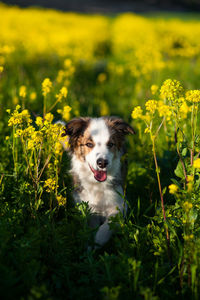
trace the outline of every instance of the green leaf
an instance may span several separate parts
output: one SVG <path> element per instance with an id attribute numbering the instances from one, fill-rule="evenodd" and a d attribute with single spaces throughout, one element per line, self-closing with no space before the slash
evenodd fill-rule
<path id="1" fill-rule="evenodd" d="M 182 151 L 182 156 L 186 156 L 187 154 L 187 148 L 184 148 Z"/>
<path id="2" fill-rule="evenodd" d="M 182 179 L 184 178 L 184 173 L 182 164 L 180 160 L 179 161 L 176 168 L 174 172 L 176 176 Z"/>

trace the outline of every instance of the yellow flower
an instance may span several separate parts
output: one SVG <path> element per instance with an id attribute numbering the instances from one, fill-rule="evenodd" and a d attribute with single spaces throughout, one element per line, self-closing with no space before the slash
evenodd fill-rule
<path id="1" fill-rule="evenodd" d="M 26 90 L 26 86 L 22 85 L 19 89 L 19 96 L 23 98 L 25 98 L 27 93 Z"/>
<path id="2" fill-rule="evenodd" d="M 147 127 L 146 129 L 145 127 L 144 133 L 149 133 L 150 131 L 149 127 Z"/>
<path id="3" fill-rule="evenodd" d="M 0 66 L 0 74 L 3 72 L 4 68 L 3 66 Z"/>
<path id="4" fill-rule="evenodd" d="M 192 203 L 191 203 L 187 201 L 186 200 L 183 204 L 183 207 L 186 212 L 190 212 L 188 211 L 193 207 Z"/>
<path id="5" fill-rule="evenodd" d="M 50 192 L 48 193 L 55 191 L 56 188 L 58 188 L 58 185 L 56 184 L 56 180 L 52 178 L 47 179 L 44 183 L 44 188 L 46 188 L 47 192 Z"/>
<path id="6" fill-rule="evenodd" d="M 200 101 L 200 90 L 188 90 L 190 91 L 186 92 L 186 100 L 192 103 L 199 103 Z"/>
<path id="7" fill-rule="evenodd" d="M 169 187 L 169 192 L 170 194 L 174 194 L 177 193 L 178 189 L 177 185 L 173 184 L 169 185 L 168 189 Z"/>
<path id="8" fill-rule="evenodd" d="M 166 105 L 161 101 L 159 101 L 158 105 L 158 109 L 159 115 L 160 117 L 164 117 L 165 116 L 167 121 L 170 121 L 172 114 L 171 108 L 170 106 Z"/>
<path id="9" fill-rule="evenodd" d="M 154 84 L 154 85 L 151 86 L 151 91 L 152 95 L 155 95 L 158 90 L 158 86 Z"/>
<path id="10" fill-rule="evenodd" d="M 64 106 L 63 110 L 59 109 L 56 111 L 60 114 L 62 114 L 62 118 L 66 121 L 68 121 L 70 118 L 70 112 L 72 108 L 68 105 Z"/>
<path id="11" fill-rule="evenodd" d="M 14 105 L 15 105 L 19 102 L 19 98 L 16 96 L 14 96 L 12 100 Z"/>
<path id="12" fill-rule="evenodd" d="M 29 126 L 30 123 L 32 123 L 32 121 L 30 117 L 30 115 L 28 111 L 29 110 L 23 110 L 21 113 L 17 111 L 20 109 L 20 105 L 17 105 L 16 109 L 12 114 L 9 120 L 8 121 L 8 126 L 13 126 L 17 125 L 22 124 L 25 122 Z"/>
<path id="13" fill-rule="evenodd" d="M 33 101 L 35 100 L 37 96 L 36 92 L 31 92 L 30 96 L 30 100 Z"/>
<path id="14" fill-rule="evenodd" d="M 158 106 L 158 102 L 155 100 L 149 100 L 145 103 L 146 109 L 146 110 L 150 112 L 151 115 L 152 113 L 152 116 L 155 112 Z"/>
<path id="15" fill-rule="evenodd" d="M 60 94 L 65 98 L 66 98 L 68 93 L 68 89 L 64 86 L 60 89 Z"/>
<path id="16" fill-rule="evenodd" d="M 100 100 L 100 112 L 102 116 L 110 115 L 109 114 L 109 108 L 106 102 L 102 100 L 101 102 Z"/>
<path id="17" fill-rule="evenodd" d="M 140 106 L 136 106 L 138 107 L 135 107 L 131 114 L 131 117 L 134 119 L 140 119 L 142 117 L 143 111 L 141 107 Z"/>
<path id="18" fill-rule="evenodd" d="M 97 78 L 97 79 L 100 83 L 104 82 L 107 78 L 107 75 L 104 73 L 100 73 Z"/>
<path id="19" fill-rule="evenodd" d="M 66 197 L 64 197 L 61 195 L 57 196 L 56 198 L 59 206 L 67 204 L 66 203 L 66 199 L 67 201 Z"/>
<path id="20" fill-rule="evenodd" d="M 43 126 L 43 118 L 41 117 L 36 117 L 36 121 L 35 122 L 37 126 Z"/>
<path id="21" fill-rule="evenodd" d="M 179 111 L 181 119 L 186 119 L 187 117 L 187 115 L 190 110 L 190 108 L 185 101 L 183 101 L 179 109 Z"/>
<path id="22" fill-rule="evenodd" d="M 52 83 L 50 79 L 49 78 L 45 78 L 43 82 L 42 83 L 42 90 L 43 96 L 45 96 L 50 92 L 52 87 Z"/>
<path id="23" fill-rule="evenodd" d="M 72 62 L 71 59 L 65 59 L 64 63 L 64 67 L 67 68 L 71 67 L 72 66 Z"/>
<path id="24" fill-rule="evenodd" d="M 174 104 L 176 103 L 177 99 L 181 97 L 183 93 L 183 88 L 180 83 L 179 81 L 175 80 L 168 79 L 164 81 L 163 85 L 162 85 L 160 90 L 160 94 L 163 99 L 167 99 L 169 100 Z"/>
<path id="25" fill-rule="evenodd" d="M 60 90 L 59 94 L 56 95 L 56 99 L 57 98 L 59 102 L 63 99 L 61 98 L 66 98 L 68 93 L 68 90 L 64 85 Z"/>
<path id="26" fill-rule="evenodd" d="M 55 145 L 55 154 L 57 155 L 61 155 L 63 151 L 63 147 L 61 143 L 60 142 L 56 142 Z"/>
<path id="27" fill-rule="evenodd" d="M 47 121 L 43 124 L 47 125 L 45 124 L 50 123 L 52 122 L 54 117 L 52 113 L 47 113 L 44 118 L 45 118 L 45 121 Z"/>
<path id="28" fill-rule="evenodd" d="M 200 158 L 196 158 L 198 159 L 194 160 L 193 165 L 194 168 L 198 168 L 199 170 L 200 166 Z"/>

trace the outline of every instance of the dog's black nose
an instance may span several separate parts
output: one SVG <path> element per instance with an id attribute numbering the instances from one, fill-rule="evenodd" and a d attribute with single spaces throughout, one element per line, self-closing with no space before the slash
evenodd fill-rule
<path id="1" fill-rule="evenodd" d="M 103 169 L 104 168 L 108 165 L 108 160 L 102 158 L 98 158 L 100 159 L 97 159 L 97 165 L 101 168 Z"/>

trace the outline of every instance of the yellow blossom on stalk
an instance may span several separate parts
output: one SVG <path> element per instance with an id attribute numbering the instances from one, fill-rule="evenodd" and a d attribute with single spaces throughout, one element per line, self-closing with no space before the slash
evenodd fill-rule
<path id="1" fill-rule="evenodd" d="M 176 80 L 166 79 L 161 87 L 160 92 L 161 98 L 170 100 L 172 104 L 175 104 L 177 100 L 178 99 L 182 96 L 183 92 L 183 87 L 182 87 L 180 82 Z"/>
<path id="2" fill-rule="evenodd" d="M 61 102 L 60 101 L 63 99 L 61 98 L 66 98 L 68 93 L 68 90 L 64 85 L 60 90 L 59 94 L 56 95 L 57 101 Z"/>
<path id="3" fill-rule="evenodd" d="M 188 235 L 185 235 L 184 238 L 185 241 L 190 241 L 194 239 L 194 235 L 192 234 Z"/>
<path id="4" fill-rule="evenodd" d="M 65 59 L 64 63 L 64 67 L 67 68 L 71 67 L 72 66 L 72 62 L 71 59 Z"/>
<path id="5" fill-rule="evenodd" d="M 52 113 L 47 113 L 44 118 L 46 122 L 44 122 L 45 126 L 47 123 L 51 123 L 52 122 L 54 117 Z"/>
<path id="6" fill-rule="evenodd" d="M 32 121 L 29 113 L 27 109 L 23 110 L 20 114 L 18 111 L 20 109 L 20 105 L 17 105 L 15 110 L 14 111 L 11 115 L 10 119 L 8 121 L 8 126 L 13 126 L 17 125 L 25 123 L 24 122 L 28 124 L 28 125 L 33 122 Z"/>
<path id="7" fill-rule="evenodd" d="M 193 207 L 192 203 L 191 203 L 187 201 L 186 200 L 183 204 L 183 207 L 186 212 L 190 212 L 188 211 Z"/>
<path id="8" fill-rule="evenodd" d="M 43 82 L 42 83 L 42 92 L 43 96 L 45 96 L 50 92 L 52 87 L 52 83 L 50 79 L 49 78 L 45 78 Z"/>
<path id="9" fill-rule="evenodd" d="M 19 95 L 20 97 L 25 98 L 27 93 L 26 88 L 26 86 L 22 85 L 19 89 Z"/>
<path id="10" fill-rule="evenodd" d="M 141 107 L 140 106 L 136 106 L 138 107 L 135 107 L 131 114 L 131 117 L 134 119 L 138 119 L 142 118 L 143 111 Z"/>
<path id="11" fill-rule="evenodd" d="M 186 92 L 186 100 L 192 103 L 199 103 L 200 101 L 200 90 L 190 90 Z"/>
<path id="12" fill-rule="evenodd" d="M 185 101 L 183 101 L 179 109 L 179 112 L 181 119 L 186 119 L 187 117 L 187 115 L 190 110 L 190 108 Z"/>
<path id="13" fill-rule="evenodd" d="M 63 147 L 61 143 L 60 142 L 56 142 L 55 145 L 55 154 L 57 155 L 61 155 L 63 152 Z"/>
<path id="14" fill-rule="evenodd" d="M 64 197 L 61 195 L 60 195 L 56 197 L 56 199 L 58 203 L 59 206 L 67 204 L 66 203 L 66 197 Z"/>
<path id="15" fill-rule="evenodd" d="M 151 91 L 152 95 L 155 95 L 158 90 L 159 87 L 158 86 L 154 84 L 154 85 L 151 86 Z"/>
<path id="16" fill-rule="evenodd" d="M 23 130 L 21 129 L 17 129 L 14 137 L 19 137 L 23 135 Z"/>
<path id="17" fill-rule="evenodd" d="M 56 184 L 56 180 L 52 178 L 47 179 L 44 183 L 44 188 L 46 188 L 47 192 L 50 192 L 48 193 L 55 191 L 56 188 L 58 188 L 58 185 Z"/>
<path id="18" fill-rule="evenodd" d="M 166 105 L 161 101 L 159 101 L 158 104 L 158 112 L 160 117 L 166 117 L 166 120 L 169 121 L 171 120 L 172 112 L 171 107 L 167 105 Z"/>
<path id="19" fill-rule="evenodd" d="M 28 141 L 27 148 L 28 150 L 32 150 L 34 146 L 34 148 L 35 148 L 41 145 L 42 141 L 43 141 L 43 137 L 42 132 L 38 131 L 34 131 L 30 137 Z"/>
<path id="20" fill-rule="evenodd" d="M 144 133 L 150 133 L 150 128 L 148 126 L 146 129 L 145 127 Z"/>
<path id="21" fill-rule="evenodd" d="M 37 126 L 43 126 L 43 118 L 38 116 L 37 118 L 36 116 L 36 121 L 35 122 Z"/>
<path id="22" fill-rule="evenodd" d="M 16 96 L 14 96 L 12 100 L 14 105 L 15 105 L 19 102 L 19 98 Z"/>
<path id="23" fill-rule="evenodd" d="M 100 112 L 102 116 L 110 115 L 109 114 L 109 108 L 107 104 L 103 99 L 101 102 L 100 100 Z"/>
<path id="24" fill-rule="evenodd" d="M 98 76 L 97 80 L 101 83 L 105 81 L 107 78 L 106 74 L 104 73 L 100 73 Z"/>
<path id="25" fill-rule="evenodd" d="M 63 110 L 59 109 L 56 111 L 63 116 L 61 117 L 66 121 L 68 121 L 70 118 L 70 112 L 72 108 L 68 105 L 64 106 Z"/>
<path id="26" fill-rule="evenodd" d="M 193 188 L 194 178 L 192 175 L 189 175 L 187 178 L 187 188 L 188 192 L 192 191 Z"/>
<path id="27" fill-rule="evenodd" d="M 3 72 L 4 68 L 3 66 L 0 66 L 0 74 Z"/>
<path id="28" fill-rule="evenodd" d="M 148 110 L 149 112 L 149 113 L 153 115 L 155 112 L 158 106 L 158 102 L 155 100 L 148 100 L 145 104 L 147 112 Z"/>
<path id="29" fill-rule="evenodd" d="M 200 158 L 196 158 L 198 159 L 194 160 L 193 165 L 194 168 L 196 168 L 200 169 Z"/>
<path id="30" fill-rule="evenodd" d="M 30 95 L 30 100 L 33 101 L 35 100 L 37 96 L 36 92 L 31 92 Z"/>
<path id="31" fill-rule="evenodd" d="M 178 189 L 177 185 L 173 184 L 169 185 L 168 189 L 169 187 L 169 192 L 170 194 L 174 194 L 177 193 Z"/>

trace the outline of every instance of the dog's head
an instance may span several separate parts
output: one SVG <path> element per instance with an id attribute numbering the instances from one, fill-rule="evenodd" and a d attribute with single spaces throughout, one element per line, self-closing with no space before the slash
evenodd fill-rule
<path id="1" fill-rule="evenodd" d="M 69 135 L 69 143 L 71 152 L 82 162 L 86 163 L 88 167 L 94 175 L 94 177 L 97 181 L 102 182 L 107 179 L 107 172 L 111 173 L 114 168 L 116 163 L 120 161 L 121 152 L 124 139 L 127 134 L 133 134 L 135 133 L 132 127 L 121 119 L 117 117 L 103 117 L 101 118 L 76 118 L 67 123 L 65 129 L 65 135 Z"/>

